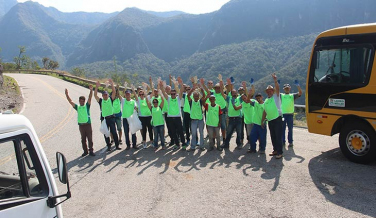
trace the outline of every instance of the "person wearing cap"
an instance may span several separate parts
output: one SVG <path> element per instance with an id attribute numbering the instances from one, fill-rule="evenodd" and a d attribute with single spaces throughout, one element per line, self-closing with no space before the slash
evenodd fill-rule
<path id="1" fill-rule="evenodd" d="M 254 92 L 254 87 L 252 83 L 251 88 L 251 89 L 248 94 L 247 91 L 246 82 L 242 82 L 243 87 L 243 93 L 245 93 L 241 95 L 242 103 L 242 110 L 243 118 L 242 120 L 245 126 L 248 145 L 250 145 L 250 135 L 253 125 L 254 107 L 252 107 L 251 102 L 253 102 L 256 100 L 252 99 Z M 244 135 L 243 126 L 242 128 L 243 133 Z"/>
<path id="2" fill-rule="evenodd" d="M 139 112 L 138 110 L 138 115 L 142 125 L 141 135 L 142 135 L 143 144 L 143 148 L 146 149 L 147 147 L 146 139 L 146 135 L 147 131 L 148 131 L 150 142 L 154 141 L 153 140 L 153 135 L 151 123 L 152 115 L 146 100 L 149 96 L 146 96 L 144 90 L 140 90 L 138 94 L 136 92 L 134 96 L 138 106 Z"/>
<path id="3" fill-rule="evenodd" d="M 241 144 L 243 144 L 244 138 L 244 130 L 245 126 L 244 117 L 243 107 L 240 111 L 242 119 L 241 118 L 242 124 L 241 122 L 240 138 Z M 247 90 L 243 88 L 245 87 L 243 86 L 242 86 L 238 88 L 238 97 L 237 97 L 239 100 L 241 104 L 243 101 L 242 95 L 243 97 L 244 93 L 246 98 L 247 94 Z M 242 83 L 243 84 L 245 84 L 244 80 Z"/>
<path id="4" fill-rule="evenodd" d="M 116 128 L 118 132 L 119 144 L 122 144 L 122 116 L 121 105 L 121 101 L 122 97 L 119 92 L 119 85 L 117 85 L 116 88 L 116 93 L 115 98 L 113 102 L 114 113 L 115 119 Z M 113 137 L 111 133 L 111 145 L 113 142 Z"/>
<path id="5" fill-rule="evenodd" d="M 237 95 L 238 95 L 237 91 L 233 88 L 231 91 L 231 96 L 227 96 L 226 100 L 228 103 L 228 114 L 229 120 L 226 138 L 224 142 L 223 148 L 228 149 L 229 149 L 229 145 L 232 135 L 235 129 L 237 134 L 236 141 L 237 149 L 241 149 L 242 147 L 240 133 L 241 135 L 241 123 L 242 125 L 241 109 L 242 107 L 241 102 Z M 227 79 L 227 82 L 228 86 L 232 87 L 232 85 L 230 79 Z"/>
<path id="6" fill-rule="evenodd" d="M 155 150 L 159 149 L 158 148 L 158 137 L 159 139 L 160 137 L 162 150 L 166 149 L 165 148 L 164 127 L 164 123 L 165 123 L 163 115 L 164 98 L 160 96 L 161 102 L 159 102 L 158 98 L 152 98 L 152 105 L 150 102 L 147 97 L 146 99 L 148 106 L 151 111 L 152 116 L 152 120 L 151 123 L 153 127 L 154 136 L 154 140 L 153 145 Z M 157 90 L 158 94 L 160 92 L 159 85 Z"/>
<path id="7" fill-rule="evenodd" d="M 89 154 L 91 156 L 95 156 L 94 152 L 93 151 L 92 128 L 90 115 L 90 111 L 91 101 L 93 93 L 93 89 L 92 85 L 89 85 L 89 89 L 90 91 L 88 99 L 85 105 L 85 97 L 80 95 L 79 100 L 79 105 L 78 105 L 74 103 L 73 102 L 70 97 L 67 89 L 65 89 L 65 94 L 68 101 L 71 105 L 77 112 L 77 117 L 81 138 L 82 148 L 84 152 L 81 156 L 83 157 Z M 88 142 L 89 148 L 88 150 L 87 142 Z"/>
<path id="8" fill-rule="evenodd" d="M 206 103 L 204 107 L 207 113 L 206 122 L 206 127 L 208 132 L 209 140 L 209 146 L 208 151 L 210 151 L 214 149 L 215 139 L 217 146 L 217 150 L 222 151 L 223 149 L 220 145 L 220 136 L 219 131 L 221 124 L 222 115 L 222 111 L 220 107 L 216 102 L 216 97 L 213 93 L 212 95 L 207 95 L 206 98 L 208 98 L 210 102 L 210 104 Z"/>
<path id="9" fill-rule="evenodd" d="M 250 147 L 247 153 L 256 153 L 256 143 L 258 139 L 259 141 L 259 154 L 265 154 L 266 144 L 267 130 L 265 126 L 266 122 L 263 126 L 263 121 L 264 105 L 263 96 L 259 93 L 255 95 L 256 101 L 251 101 L 250 104 L 253 108 L 253 125 L 250 134 Z"/>
<path id="10" fill-rule="evenodd" d="M 191 126 L 191 121 L 190 110 L 191 110 L 189 102 L 188 94 L 191 90 L 193 90 L 189 85 L 185 84 L 183 86 L 185 91 L 183 92 L 182 101 L 183 109 L 182 107 L 183 113 L 183 131 L 185 131 L 186 142 L 188 146 L 190 144 Z M 194 96 L 189 96 L 191 98 Z"/>
<path id="11" fill-rule="evenodd" d="M 215 92 L 214 93 L 216 104 L 218 104 L 220 107 L 222 111 L 221 116 L 221 124 L 220 122 L 221 131 L 223 139 L 223 143 L 226 139 L 226 119 L 227 109 L 226 102 L 227 96 L 228 95 L 224 94 L 224 85 L 221 76 L 219 76 L 220 78 L 220 82 L 215 85 L 214 88 Z M 205 91 L 209 92 L 208 90 Z"/>
<path id="12" fill-rule="evenodd" d="M 112 94 L 110 98 L 109 95 L 107 91 L 102 92 L 102 98 L 99 98 L 97 92 L 98 94 L 98 89 L 100 85 L 99 81 L 97 81 L 95 90 L 94 95 L 95 99 L 96 99 L 100 106 L 101 112 L 101 121 L 105 120 L 107 126 L 110 130 L 110 132 L 113 136 L 115 144 L 115 146 L 117 150 L 121 150 L 120 146 L 119 145 L 119 141 L 116 129 L 115 122 L 114 110 L 113 105 L 113 101 L 115 98 L 116 93 L 114 85 L 112 80 L 110 79 L 109 81 L 111 85 L 112 90 Z M 107 146 L 107 151 L 111 151 L 111 147 L 110 138 L 105 136 L 104 135 Z"/>
<path id="13" fill-rule="evenodd" d="M 206 100 L 206 96 L 203 89 L 198 84 L 193 81 L 193 88 L 187 93 L 190 109 L 191 128 L 192 136 L 192 141 L 190 151 L 194 151 L 196 147 L 196 145 L 199 145 L 201 150 L 203 151 L 205 150 L 204 143 L 204 133 L 203 135 L 204 124 L 202 106 Z M 199 131 L 200 137 L 200 143 L 197 143 L 197 130 Z M 200 90 L 202 95 L 200 99 L 200 94 L 198 90 Z M 190 97 L 193 96 L 193 99 Z"/>
<path id="14" fill-rule="evenodd" d="M 282 123 L 283 125 L 282 116 L 281 101 L 280 96 L 279 85 L 277 79 L 276 73 L 271 74 L 275 84 L 275 88 L 269 84 L 266 89 L 267 96 L 268 96 L 264 103 L 264 110 L 262 120 L 262 127 L 266 126 L 265 125 L 265 121 L 267 120 L 269 125 L 269 129 L 273 147 L 273 151 L 269 156 L 275 156 L 277 160 L 283 157 L 282 142 Z"/>
<path id="15" fill-rule="evenodd" d="M 137 107 L 136 106 L 136 102 L 132 99 L 131 98 L 131 91 L 132 91 L 134 96 L 135 94 L 134 88 L 132 85 L 132 90 L 126 90 L 125 91 L 125 98 L 121 99 L 122 116 L 123 124 L 123 129 L 125 137 L 126 146 L 126 150 L 130 150 L 131 144 L 129 134 L 129 127 L 128 118 L 130 118 L 133 114 Z M 137 144 L 137 140 L 136 133 L 132 134 L 131 133 L 132 147 L 137 150 L 138 149 Z"/>
<path id="16" fill-rule="evenodd" d="M 181 101 L 180 95 L 181 97 L 183 93 L 183 83 L 180 77 L 178 77 L 178 82 L 176 81 L 174 83 L 175 87 L 176 88 L 171 90 L 170 96 L 168 96 L 162 85 L 161 89 L 162 88 L 163 97 L 164 96 L 168 105 L 167 117 L 168 116 L 170 120 L 171 135 L 170 136 L 173 143 L 175 144 L 173 149 L 176 150 L 180 148 L 179 141 L 179 137 L 182 143 L 182 149 L 185 150 L 187 146 L 186 142 L 185 144 L 185 139 L 183 131 L 183 127 L 181 117 L 181 111 L 180 107 Z M 181 89 L 179 89 L 178 83 L 180 84 L 181 84 Z M 179 92 L 179 94 L 177 97 L 177 92 Z"/>
<path id="17" fill-rule="evenodd" d="M 283 136 L 282 138 L 283 142 L 283 146 L 285 146 L 286 142 L 286 125 L 288 129 L 288 141 L 289 145 L 287 146 L 292 147 L 293 145 L 293 124 L 294 106 L 295 100 L 301 96 L 302 95 L 302 91 L 299 84 L 297 85 L 298 91 L 298 93 L 290 93 L 292 87 L 288 84 L 284 84 L 283 88 L 284 92 L 285 93 L 281 93 L 282 111 L 284 120 L 283 123 Z"/>

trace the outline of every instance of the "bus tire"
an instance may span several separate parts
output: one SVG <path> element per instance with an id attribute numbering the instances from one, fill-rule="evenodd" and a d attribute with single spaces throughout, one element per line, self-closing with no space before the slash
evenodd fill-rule
<path id="1" fill-rule="evenodd" d="M 359 123 L 353 122 L 353 123 L 345 125 L 345 127 L 341 129 L 339 139 L 340 148 L 345 157 L 351 161 L 356 163 L 365 164 L 369 163 L 375 160 L 376 154 L 376 136 L 375 131 L 363 123 Z"/>

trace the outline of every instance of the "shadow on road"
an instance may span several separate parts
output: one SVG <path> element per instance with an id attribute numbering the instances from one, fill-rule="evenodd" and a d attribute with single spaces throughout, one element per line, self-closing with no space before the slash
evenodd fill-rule
<path id="1" fill-rule="evenodd" d="M 347 160 L 342 154 L 339 148 L 325 152 L 309 161 L 309 172 L 313 182 L 328 201 L 337 205 L 372 217 L 376 217 L 376 162 L 369 165 L 362 165 L 353 163 Z"/>

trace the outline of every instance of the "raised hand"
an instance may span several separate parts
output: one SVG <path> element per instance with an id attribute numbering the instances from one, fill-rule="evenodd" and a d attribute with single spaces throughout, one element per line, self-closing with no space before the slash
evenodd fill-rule
<path id="1" fill-rule="evenodd" d="M 220 73 L 218 76 L 219 81 L 222 81 L 222 75 Z"/>
<path id="2" fill-rule="evenodd" d="M 96 88 L 99 88 L 100 86 L 100 82 L 98 80 L 96 83 Z"/>
<path id="3" fill-rule="evenodd" d="M 271 74 L 271 75 L 274 81 L 277 81 L 277 77 L 275 73 Z"/>
<path id="4" fill-rule="evenodd" d="M 204 84 L 205 80 L 204 78 L 201 78 L 200 81 L 201 84 Z"/>
<path id="5" fill-rule="evenodd" d="M 244 81 L 242 81 L 242 86 L 245 90 L 246 88 L 246 82 Z"/>
<path id="6" fill-rule="evenodd" d="M 229 78 L 227 78 L 226 81 L 228 85 L 231 85 L 231 79 Z"/>
<path id="7" fill-rule="evenodd" d="M 182 78 L 179 76 L 177 79 L 179 84 L 182 84 L 183 82 Z"/>
<path id="8" fill-rule="evenodd" d="M 109 79 L 108 81 L 112 86 L 114 84 L 112 79 Z"/>
<path id="9" fill-rule="evenodd" d="M 90 83 L 89 88 L 89 90 L 93 90 L 93 87 Z M 67 91 L 67 90 L 66 89 L 66 91 Z"/>

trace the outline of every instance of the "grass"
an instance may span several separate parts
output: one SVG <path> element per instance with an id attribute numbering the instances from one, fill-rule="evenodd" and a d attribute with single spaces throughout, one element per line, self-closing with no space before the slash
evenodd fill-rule
<path id="1" fill-rule="evenodd" d="M 21 92 L 18 84 L 16 80 L 10 77 L 4 75 L 4 80 L 3 87 L 2 91 L 11 90 L 15 90 L 16 94 L 19 95 L 21 94 Z"/>

